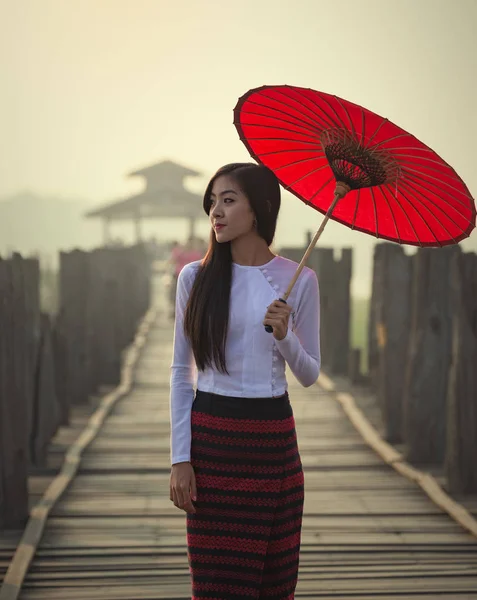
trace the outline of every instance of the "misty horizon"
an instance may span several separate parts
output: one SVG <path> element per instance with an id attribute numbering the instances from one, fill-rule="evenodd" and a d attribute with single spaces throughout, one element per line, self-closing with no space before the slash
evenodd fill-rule
<path id="1" fill-rule="evenodd" d="M 238 98 L 251 88 L 266 84 L 299 85 L 335 94 L 385 116 L 420 139 L 451 165 L 475 195 L 477 188 L 474 143 L 477 132 L 477 39 L 474 33 L 477 22 L 477 3 L 470 1 L 363 0 L 360 4 L 347 0 L 337 4 L 308 0 L 299 4 L 243 1 L 239 12 L 234 5 L 187 1 L 180 5 L 152 0 L 94 1 L 27 0 L 5 6 L 0 68 L 6 93 L 0 120 L 5 148 L 0 165 L 0 210 L 13 197 L 31 197 L 75 204 L 77 216 L 70 221 L 64 236 L 86 246 L 97 245 L 102 239 L 101 223 L 81 217 L 83 212 L 142 191 L 141 178 L 126 177 L 132 170 L 169 159 L 201 172 L 202 177 L 186 182 L 191 190 L 201 195 L 210 176 L 224 163 L 251 160 L 234 127 L 232 112 Z M 330 221 L 318 245 L 355 248 L 354 292 L 363 296 L 369 292 L 373 238 Z M 323 217 L 285 192 L 277 230 L 276 247 L 303 246 L 307 230 L 317 230 Z M 0 238 L 0 253 L 11 247 L 14 230 L 19 240 L 29 234 L 38 246 L 42 228 L 48 238 L 52 238 L 40 212 L 32 211 L 25 215 L 23 232 L 4 223 L 5 235 Z M 144 238 L 154 235 L 160 239 L 185 239 L 188 223 L 170 220 L 143 224 Z M 111 232 L 128 242 L 134 239 L 134 226 L 114 224 Z M 465 251 L 477 251 L 476 234 L 460 244 Z M 205 238 L 209 227 L 206 220 L 198 224 L 197 233 Z"/>

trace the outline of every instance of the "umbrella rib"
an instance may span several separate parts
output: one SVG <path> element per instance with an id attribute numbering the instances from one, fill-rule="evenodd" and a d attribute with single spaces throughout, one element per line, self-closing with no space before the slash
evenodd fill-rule
<path id="1" fill-rule="evenodd" d="M 310 199 L 309 201 L 310 205 L 311 203 L 316 197 L 329 183 L 333 181 L 333 177 L 330 177 L 313 195 Z M 332 214 L 330 218 L 334 218 Z M 323 212 L 326 213 L 326 211 Z"/>
<path id="2" fill-rule="evenodd" d="M 285 153 L 299 152 L 303 152 L 305 151 L 301 148 L 296 148 L 298 149 L 283 149 L 260 153 L 260 156 L 268 156 Z M 314 152 L 319 153 L 318 149 L 315 150 L 311 149 L 310 150 L 306 150 L 306 152 Z M 325 157 L 324 153 L 321 153 L 319 157 L 320 158 L 325 158 Z M 262 138 L 268 140 L 270 139 L 268 138 Z M 285 140 L 288 141 L 290 140 Z"/>
<path id="3" fill-rule="evenodd" d="M 387 118 L 383 118 L 379 125 L 378 126 L 375 131 L 369 139 L 366 145 L 365 144 L 365 148 L 369 148 L 372 141 L 379 132 L 382 127 L 385 123 L 389 122 Z"/>
<path id="4" fill-rule="evenodd" d="M 378 218 L 376 202 L 374 191 L 373 187 L 370 187 L 371 197 L 372 197 L 374 214 L 375 222 L 376 237 L 378 238 L 379 236 L 379 231 Z"/>
<path id="5" fill-rule="evenodd" d="M 420 146 L 400 146 L 396 147 L 393 147 L 388 151 L 392 151 L 393 155 L 398 155 L 395 151 L 402 150 L 411 150 L 415 151 L 417 150 L 435 156 L 436 154 L 435 152 L 430 149 L 426 147 Z M 387 141 L 389 140 L 384 140 Z"/>
<path id="6" fill-rule="evenodd" d="M 454 170 L 447 164 L 437 160 L 425 156 L 421 157 L 416 155 L 406 154 L 401 153 L 397 154 L 393 153 L 393 156 L 399 157 L 399 162 L 419 166 L 419 163 L 414 162 L 417 160 L 421 161 L 424 163 L 428 163 L 442 167 L 441 169 L 437 169 L 431 166 L 427 166 L 423 167 L 430 170 L 438 172 L 442 172 L 444 167 L 452 178 L 458 178 Z M 416 160 L 409 160 L 414 159 Z"/>
<path id="7" fill-rule="evenodd" d="M 293 133 L 299 136 L 302 136 L 302 138 L 297 138 L 296 140 L 290 137 L 286 138 L 288 141 L 306 142 L 310 143 L 311 142 L 317 144 L 318 140 L 310 135 L 311 136 L 307 136 L 307 134 L 296 131 L 290 130 L 276 126 L 267 125 L 255 123 L 249 123 L 242 125 L 248 127 L 256 127 L 265 128 L 282 132 Z M 247 139 L 277 139 L 268 137 L 262 138 L 253 138 L 247 135 Z M 309 139 L 302 139 L 307 138 Z"/>
<path id="8" fill-rule="evenodd" d="M 311 122 L 294 115 L 290 115 L 290 113 L 278 108 L 264 104 L 260 104 L 259 102 L 250 100 L 249 103 L 272 112 L 288 117 L 288 119 L 283 118 L 283 116 L 273 116 L 271 117 L 282 121 L 302 128 L 307 131 L 311 133 L 316 133 L 316 129 L 315 124 Z M 278 103 L 278 100 L 273 100 Z"/>
<path id="9" fill-rule="evenodd" d="M 317 149 L 319 145 L 317 141 L 293 140 L 289 138 L 281 137 L 283 138 L 259 137 L 246 136 L 243 140 L 264 141 L 282 141 L 292 143 L 299 143 L 305 145 L 305 144 L 315 146 Z M 304 149 L 300 148 L 295 151 L 301 151 Z M 281 152 L 286 151 L 282 149 Z"/>
<path id="10" fill-rule="evenodd" d="M 320 114 L 315 112 L 315 110 L 311 108 L 307 105 L 303 103 L 302 99 L 293 96 L 288 94 L 286 94 L 282 91 L 276 91 L 288 99 L 293 100 L 304 108 L 311 113 L 311 115 L 319 121 L 322 121 L 325 126 L 329 126 L 329 124 Z M 291 106 L 284 102 L 285 105 L 294 110 L 297 108 Z"/>
<path id="11" fill-rule="evenodd" d="M 390 184 L 385 184 L 382 186 L 383 194 L 385 189 L 390 192 L 391 197 L 398 205 L 406 219 L 415 236 L 416 241 L 422 248 L 422 243 L 407 212 L 403 207 L 397 196 L 394 196 L 390 188 Z"/>
<path id="12" fill-rule="evenodd" d="M 328 165 L 324 165 L 318 168 L 317 168 L 310 172 L 303 175 L 296 180 L 291 183 L 286 185 L 286 189 L 288 189 L 310 176 L 320 171 Z M 327 185 L 332 179 L 331 177 L 326 184 Z"/>
<path id="13" fill-rule="evenodd" d="M 316 136 L 316 132 L 303 127 L 281 118 L 263 115 L 262 114 L 250 111 L 244 111 L 240 114 L 246 115 L 250 115 L 256 117 L 264 117 L 268 119 L 272 119 L 288 125 L 288 124 L 294 127 L 295 129 L 282 126 L 278 125 L 269 124 L 258 122 L 257 123 L 253 122 L 240 122 L 241 127 L 251 126 L 269 128 L 273 128 L 293 133 L 297 133 L 304 136 Z"/>
<path id="14" fill-rule="evenodd" d="M 439 246 L 442 246 L 441 242 L 437 238 L 436 234 L 435 234 L 427 220 L 421 212 L 416 206 L 408 197 L 406 192 L 401 189 L 399 193 L 400 193 L 403 198 L 410 204 L 417 213 Z M 418 201 L 427 211 L 431 216 L 435 218 L 432 212 L 429 208 L 425 206 L 422 202 L 418 200 Z M 451 239 L 455 239 L 452 237 L 451 235 Z"/>
<path id="15" fill-rule="evenodd" d="M 452 171 L 453 171 L 452 167 L 446 163 L 441 160 L 436 160 L 430 156 L 419 156 L 418 154 L 404 153 L 398 153 L 393 151 L 391 156 L 407 159 L 417 159 L 423 161 L 430 162 L 447 168 Z M 436 155 L 433 153 L 434 157 Z"/>
<path id="16" fill-rule="evenodd" d="M 277 125 L 267 125 L 264 123 L 241 123 L 241 127 L 262 127 L 265 129 L 275 129 L 279 131 L 286 131 L 289 133 L 294 133 L 301 136 L 306 137 L 311 140 L 312 139 L 316 140 L 316 135 L 314 136 L 307 132 L 305 133 L 291 129 L 287 129 L 286 127 L 280 127 Z M 251 112 L 247 114 L 252 114 Z"/>
<path id="17" fill-rule="evenodd" d="M 436 168 L 432 166 L 423 165 L 422 170 L 413 168 L 414 167 L 419 167 L 419 165 L 411 161 L 401 160 L 403 164 L 403 168 L 404 172 L 417 173 L 423 173 L 427 175 L 429 173 L 444 176 L 453 181 L 458 181 L 458 178 L 453 171 L 449 171 L 445 172 Z M 436 177 L 437 181 L 441 181 L 440 177 Z M 468 197 L 465 193 L 464 191 L 464 196 Z M 454 190 L 458 192 L 458 188 Z M 440 164 L 436 162 L 435 164 Z"/>
<path id="18" fill-rule="evenodd" d="M 379 142 L 373 146 L 374 149 L 379 147 L 389 142 L 405 137 L 412 137 L 411 134 L 407 133 L 408 132 L 404 132 L 402 133 L 397 135 L 386 139 Z"/>
<path id="19" fill-rule="evenodd" d="M 252 100 L 248 100 L 248 104 L 253 104 L 254 106 L 258 106 L 277 113 L 281 115 L 295 119 L 300 123 L 293 122 L 282 117 L 275 117 L 271 116 L 271 118 L 275 118 L 289 124 L 301 127 L 305 130 L 311 133 L 316 133 L 316 129 L 314 127 L 312 123 L 309 123 L 297 117 L 292 116 L 288 113 L 282 110 L 262 104 Z M 241 112 L 247 112 L 244 107 Z M 250 113 L 255 115 L 258 113 Z"/>
<path id="20" fill-rule="evenodd" d="M 287 108 L 294 111 L 299 110 L 295 106 L 291 106 L 291 105 L 275 97 L 271 97 L 264 94 L 263 93 L 263 97 Z M 304 122 L 312 127 L 316 127 L 316 122 L 308 115 L 303 115 L 307 117 L 307 121 L 305 121 L 301 118 L 297 117 L 293 117 L 298 120 Z M 326 127 L 328 124 L 324 119 L 320 118 L 318 119 L 323 122 Z M 294 99 L 289 96 L 282 93 L 283 96 L 288 99 Z M 265 108 L 271 108 L 264 104 Z M 324 125 L 321 122 L 320 125 Z M 315 115 L 318 117 L 320 115 Z"/>
<path id="21" fill-rule="evenodd" d="M 326 116 L 329 121 L 330 122 L 325 122 L 326 126 L 329 127 L 334 124 L 339 130 L 341 128 L 339 124 L 335 122 L 331 115 L 330 115 L 325 111 L 323 107 L 321 107 L 317 104 L 313 98 L 307 98 L 314 106 Z M 333 109 L 330 103 L 326 97 L 320 96 L 320 99 L 327 104 L 330 109 L 333 110 Z"/>
<path id="22" fill-rule="evenodd" d="M 340 129 L 344 127 L 346 130 L 346 127 L 342 122 L 340 127 L 340 123 L 336 123 L 332 117 L 327 113 L 325 113 L 332 123 L 339 129 Z M 333 108 L 331 104 L 327 98 L 322 97 L 321 99 L 325 102 L 332 111 L 334 109 Z M 312 99 L 312 102 L 316 105 L 318 109 L 323 111 L 324 112 L 325 112 L 323 108 L 319 107 Z"/>
<path id="23" fill-rule="evenodd" d="M 391 215 L 395 229 L 397 238 L 399 243 L 402 243 L 402 239 L 399 230 L 396 218 L 395 217 L 394 211 L 382 187 L 380 185 L 378 188 L 387 205 Z"/>
<path id="24" fill-rule="evenodd" d="M 473 200 L 470 194 L 466 194 L 461 190 L 444 182 L 448 189 L 441 188 L 438 184 L 442 181 L 430 175 L 424 179 L 419 172 L 406 166 L 404 171 L 407 178 L 413 181 L 417 181 L 415 183 L 424 189 L 428 189 L 420 182 L 422 181 L 431 185 L 439 191 L 445 194 L 449 194 L 458 193 L 462 195 L 467 199 Z M 471 208 L 463 201 L 456 198 L 454 199 L 465 208 Z M 449 206 L 452 206 L 448 201 L 444 200 Z"/>
<path id="25" fill-rule="evenodd" d="M 415 199 L 417 201 L 424 206 L 429 213 L 435 218 L 446 232 L 451 240 L 457 243 L 455 239 L 444 224 L 444 223 L 437 219 L 437 217 L 430 209 L 416 194 L 414 189 L 406 183 L 405 186 L 407 190 Z M 457 224 L 451 216 L 440 207 L 431 199 L 426 197 L 426 200 L 432 204 L 436 208 L 451 221 L 456 228 L 460 230 L 461 233 L 465 233 L 465 231 L 461 226 Z"/>
<path id="26" fill-rule="evenodd" d="M 274 168 L 275 172 L 276 171 L 292 166 L 310 161 L 316 161 L 316 159 L 314 158 L 305 158 L 307 159 L 302 159 L 288 163 L 284 165 L 277 167 Z M 328 166 L 327 162 L 326 164 L 322 165 L 317 169 L 316 168 L 317 171 L 322 169 Z M 310 174 L 316 171 L 312 171 L 308 174 Z"/>
<path id="27" fill-rule="evenodd" d="M 348 119 L 349 123 L 352 133 L 352 138 L 357 139 L 356 131 L 352 120 L 348 111 L 347 107 L 343 105 L 340 98 L 336 96 L 335 97 L 336 99 L 346 114 Z M 346 125 L 345 128 L 346 130 Z"/>
<path id="28" fill-rule="evenodd" d="M 442 245 L 439 240 L 438 240 L 429 223 L 425 217 L 412 201 L 409 198 L 405 192 L 401 189 L 399 192 L 400 194 L 419 216 L 421 220 L 425 225 L 431 234 L 434 238 L 437 244 L 440 246 Z M 429 208 L 424 205 L 420 200 L 419 202 L 428 212 L 432 217 L 433 215 Z M 408 192 L 408 186 L 404 185 L 403 186 Z"/>
<path id="29" fill-rule="evenodd" d="M 346 123 L 344 121 L 338 113 L 335 107 L 328 102 L 328 105 L 333 112 L 335 116 L 339 123 L 339 127 L 337 128 L 347 129 Z M 352 128 L 353 134 L 355 134 L 355 131 L 353 125 Z M 335 96 L 334 96 L 335 100 L 340 100 Z M 348 118 L 349 120 L 349 116 L 348 114 Z"/>
<path id="30" fill-rule="evenodd" d="M 425 199 L 434 206 L 438 210 L 447 218 L 451 221 L 456 228 L 460 230 L 461 233 L 464 233 L 465 231 L 461 226 L 456 223 L 452 217 L 430 198 Z M 436 216 L 416 194 L 415 190 L 406 182 L 403 182 L 405 189 L 414 197 L 416 201 L 423 205 L 434 218 L 438 220 Z M 455 243 L 455 239 L 450 233 L 444 224 L 439 220 L 440 224 L 449 236 Z"/>

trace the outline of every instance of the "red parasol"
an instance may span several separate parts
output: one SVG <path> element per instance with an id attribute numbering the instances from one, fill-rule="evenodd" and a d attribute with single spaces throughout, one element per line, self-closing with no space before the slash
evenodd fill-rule
<path id="1" fill-rule="evenodd" d="M 413 136 L 388 120 L 362 107 L 332 95 L 308 89 L 283 85 L 263 87 L 251 90 L 240 98 L 234 110 L 234 123 L 251 156 L 274 172 L 285 189 L 326 216 L 305 254 L 283 300 L 287 299 L 296 280 L 329 218 L 362 232 L 403 244 L 423 246 L 442 246 L 456 243 L 469 236 L 475 226 L 476 214 L 475 204 L 466 186 L 453 169 L 433 151 Z"/>

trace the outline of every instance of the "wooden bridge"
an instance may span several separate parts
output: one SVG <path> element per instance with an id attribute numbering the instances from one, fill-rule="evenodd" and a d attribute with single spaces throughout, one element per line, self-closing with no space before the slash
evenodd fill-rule
<path id="1" fill-rule="evenodd" d="M 51 318 L 39 311 L 39 263 L 16 256 L 0 264 L 0 477 L 0 600 L 93 600 L 190 599 L 190 587 L 185 538 L 185 516 L 169 501 L 169 370 L 172 348 L 172 325 L 168 319 L 162 277 L 151 278 L 150 259 L 141 246 L 61 254 L 59 312 Z M 477 331 L 476 310 L 477 255 L 448 251 L 420 251 L 411 259 L 394 245 L 381 244 L 376 249 L 369 329 L 369 380 L 365 387 L 355 386 L 361 379 L 359 354 L 350 344 L 350 299 L 351 251 L 345 251 L 338 262 L 330 249 L 318 249 L 309 261 L 321 280 L 322 344 L 326 372 L 315 386 L 304 389 L 291 378 L 290 390 L 307 484 L 297 598 L 417 599 L 426 596 L 446 599 L 477 598 L 477 442 L 476 397 Z M 423 472 L 415 465 L 426 460 L 435 466 Z M 299 249 L 280 252 L 294 258 Z M 153 307 L 148 310 L 152 287 Z"/>
<path id="2" fill-rule="evenodd" d="M 33 495 L 30 528 L 0 534 L 0 564 L 4 572 L 10 567 L 0 594 L 1 600 L 79 600 L 190 599 L 190 585 L 185 540 L 185 516 L 169 501 L 169 393 L 168 388 L 172 343 L 172 328 L 160 304 L 147 315 L 124 363 L 121 388 L 107 395 L 92 414 L 76 410 L 64 441 L 56 440 L 47 460 L 56 462 L 60 443 L 69 448 L 66 458 L 81 457 L 75 474 L 67 468 L 52 481 L 47 475 L 29 481 L 37 492 L 49 486 L 43 501 Z M 351 420 L 342 408 L 348 395 L 338 395 L 325 377 L 320 385 L 305 389 L 292 379 L 290 393 L 295 414 L 306 481 L 306 495 L 300 573 L 297 598 L 342 598 L 373 599 L 438 597 L 444 599 L 477 598 L 477 539 L 431 501 L 421 488 L 397 472 L 366 444 L 361 434 Z M 46 510 L 50 511 L 42 537 L 38 531 Z M 56 502 L 56 497 L 71 475 L 72 481 Z M 370 432 L 362 430 L 369 441 Z"/>

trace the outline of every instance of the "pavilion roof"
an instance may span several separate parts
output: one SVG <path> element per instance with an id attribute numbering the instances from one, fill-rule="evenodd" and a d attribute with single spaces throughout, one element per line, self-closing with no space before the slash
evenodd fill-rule
<path id="1" fill-rule="evenodd" d="M 86 218 L 101 218 L 111 220 L 130 220 L 138 217 L 145 218 L 196 218 L 205 217 L 202 206 L 202 196 L 189 191 L 183 185 L 184 177 L 201 175 L 198 172 L 168 160 L 129 173 L 130 176 L 143 175 L 146 179 L 146 188 L 143 192 L 110 202 L 86 213 Z"/>
<path id="2" fill-rule="evenodd" d="M 184 189 L 180 190 L 166 189 L 152 192 L 146 192 L 124 198 L 104 205 L 87 213 L 86 218 L 102 218 L 112 220 L 130 220 L 138 217 L 145 218 L 195 218 L 206 217 L 202 205 L 202 196 L 195 194 Z"/>
<path id="3" fill-rule="evenodd" d="M 196 176 L 200 176 L 202 173 L 169 160 L 166 160 L 137 170 L 133 171 L 127 175 L 132 176 L 137 176 L 141 175 L 147 177 L 159 175 L 165 179 L 172 177 L 175 179 L 178 177 Z"/>

